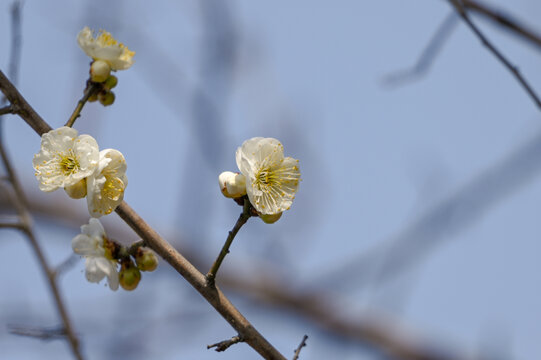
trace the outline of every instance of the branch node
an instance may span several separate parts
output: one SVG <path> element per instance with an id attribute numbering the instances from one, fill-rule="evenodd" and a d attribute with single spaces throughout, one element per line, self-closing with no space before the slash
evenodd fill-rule
<path id="1" fill-rule="evenodd" d="M 240 342 L 244 342 L 244 340 L 241 335 L 237 335 L 228 340 L 225 340 L 211 345 L 207 345 L 207 349 L 215 348 L 215 351 L 220 352 L 222 352 L 226 350 L 231 346 Z"/>
<path id="2" fill-rule="evenodd" d="M 308 336 L 306 335 L 304 335 L 302 340 L 298 347 L 296 349 L 294 353 L 294 356 L 292 360 L 298 360 L 300 353 L 302 349 L 302 348 L 306 346 L 306 341 L 308 338 Z"/>

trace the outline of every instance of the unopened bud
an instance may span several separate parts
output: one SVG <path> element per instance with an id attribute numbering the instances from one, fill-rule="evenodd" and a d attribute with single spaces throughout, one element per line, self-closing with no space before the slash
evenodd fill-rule
<path id="1" fill-rule="evenodd" d="M 109 75 L 103 84 L 104 85 L 102 86 L 108 90 L 110 90 L 117 86 L 118 80 L 118 79 L 116 76 L 112 75 Z"/>
<path id="2" fill-rule="evenodd" d="M 277 221 L 281 218 L 282 214 L 282 212 L 278 212 L 280 213 L 272 214 L 260 214 L 259 216 L 265 223 L 270 224 L 271 224 Z"/>
<path id="3" fill-rule="evenodd" d="M 131 291 L 135 289 L 138 285 L 141 279 L 141 274 L 138 268 L 134 266 L 131 260 L 122 263 L 121 269 L 119 273 L 119 282 L 121 286 L 124 290 Z"/>
<path id="4" fill-rule="evenodd" d="M 90 73 L 92 81 L 100 83 L 105 81 L 109 76 L 111 71 L 111 69 L 110 65 L 106 62 L 102 60 L 95 60 L 91 65 Z"/>
<path id="5" fill-rule="evenodd" d="M 157 257 L 153 251 L 149 249 L 143 248 L 139 248 L 135 256 L 136 263 L 139 270 L 144 271 L 154 271 L 158 265 L 158 261 Z"/>
<path id="6" fill-rule="evenodd" d="M 68 186 L 64 188 L 65 191 L 71 198 L 78 199 L 84 198 L 87 194 L 87 188 L 86 179 L 82 179 L 74 185 Z"/>
<path id="7" fill-rule="evenodd" d="M 98 100 L 98 95 L 99 94 L 95 93 L 93 94 L 88 98 L 88 102 L 94 102 Z"/>
<path id="8" fill-rule="evenodd" d="M 221 191 L 223 195 L 229 198 L 238 198 L 244 196 L 246 193 L 246 179 L 244 175 L 227 171 L 223 172 L 219 175 L 219 184 Z"/>
<path id="9" fill-rule="evenodd" d="M 113 92 L 109 91 L 103 91 L 98 94 L 98 99 L 103 106 L 108 106 L 113 104 L 115 100 L 115 96 Z"/>

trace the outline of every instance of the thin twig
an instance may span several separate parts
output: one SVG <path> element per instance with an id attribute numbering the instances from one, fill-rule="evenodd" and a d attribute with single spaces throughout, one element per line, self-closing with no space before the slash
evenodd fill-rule
<path id="1" fill-rule="evenodd" d="M 470 19 L 468 14 L 464 7 L 462 0 L 448 0 L 451 5 L 455 8 L 457 12 L 475 34 L 479 38 L 482 43 L 515 77 L 532 99 L 541 111 L 541 101 L 535 92 L 523 76 L 522 76 L 517 67 L 510 63 L 510 61 L 498 50 L 495 47 L 484 35 Z"/>
<path id="2" fill-rule="evenodd" d="M 225 257 L 229 253 L 229 249 L 236 235 L 240 229 L 248 220 L 251 216 L 251 205 L 247 197 L 245 197 L 244 200 L 243 210 L 238 219 L 232 230 L 228 234 L 228 236 L 217 258 L 214 262 L 211 268 L 206 276 L 207 282 L 209 286 L 214 286 L 216 276 L 219 269 Z"/>
<path id="3" fill-rule="evenodd" d="M 462 0 L 463 6 L 469 10 L 476 12 L 488 19 L 509 30 L 520 38 L 527 41 L 538 49 L 541 49 L 541 35 L 537 34 L 526 26 L 518 22 L 517 20 L 506 14 L 503 11 L 491 8 L 486 5 L 474 0 Z"/>
<path id="4" fill-rule="evenodd" d="M 13 106 L 11 105 L 10 105 L 0 108 L 0 117 L 1 115 L 10 114 L 14 114 L 15 112 L 15 110 Z"/>
<path id="5" fill-rule="evenodd" d="M 302 348 L 306 346 L 306 341 L 308 338 L 308 336 L 306 335 L 304 335 L 302 340 L 298 347 L 297 348 L 294 353 L 294 356 L 292 360 L 298 360 L 300 353 L 302 349 Z"/>
<path id="6" fill-rule="evenodd" d="M 84 106 L 91 96 L 95 95 L 101 88 L 101 84 L 98 84 L 93 82 L 89 82 L 85 90 L 82 98 L 78 101 L 77 105 L 69 119 L 65 125 L 68 127 L 72 127 L 79 116 Z"/>
<path id="7" fill-rule="evenodd" d="M 207 345 L 207 349 L 215 348 L 216 353 L 217 352 L 222 352 L 226 350 L 231 346 L 240 342 L 244 341 L 242 337 L 238 335 L 237 335 L 228 340 L 225 340 L 211 345 Z"/>

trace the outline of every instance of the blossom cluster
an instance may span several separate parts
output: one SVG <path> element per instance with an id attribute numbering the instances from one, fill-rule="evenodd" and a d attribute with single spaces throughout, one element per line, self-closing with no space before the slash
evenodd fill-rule
<path id="1" fill-rule="evenodd" d="M 289 209 L 295 197 L 300 179 L 299 161 L 290 157 L 284 157 L 284 147 L 277 139 L 269 138 L 255 137 L 244 142 L 236 151 L 236 163 L 241 173 L 235 173 L 227 171 L 220 174 L 219 179 L 220 188 L 224 196 L 237 199 L 247 195 L 251 204 L 263 221 L 270 223 L 277 221 L 281 216 L 282 212 Z"/>
<path id="2" fill-rule="evenodd" d="M 127 166 L 123 154 L 113 149 L 107 149 L 100 151 L 96 141 L 91 135 L 78 135 L 77 130 L 69 127 L 62 127 L 43 134 L 41 141 L 41 150 L 34 156 L 33 163 L 36 176 L 39 182 L 39 187 L 42 191 L 50 192 L 63 187 L 70 197 L 78 199 L 86 196 L 88 209 L 91 216 L 97 218 L 111 213 L 123 200 L 124 193 L 127 183 L 126 170 Z"/>
<path id="3" fill-rule="evenodd" d="M 92 84 L 98 91 L 94 92 L 87 100 L 91 102 L 99 100 L 102 105 L 107 106 L 113 104 L 115 100 L 115 94 L 111 91 L 118 83 L 116 76 L 111 75 L 111 71 L 124 70 L 129 68 L 133 65 L 135 52 L 131 51 L 123 44 L 117 41 L 108 31 L 100 30 L 96 37 L 91 29 L 86 27 L 77 34 L 77 41 L 82 50 L 93 60 L 90 66 L 90 81 L 89 86 Z"/>
<path id="4" fill-rule="evenodd" d="M 86 277 L 89 282 L 98 283 L 107 276 L 109 287 L 113 290 L 118 290 L 119 284 L 126 290 L 132 290 L 136 288 L 141 278 L 141 271 L 152 271 L 156 269 L 157 265 L 157 257 L 151 250 L 141 247 L 137 247 L 131 251 L 123 247 L 107 237 L 104 228 L 98 219 L 91 218 L 88 224 L 81 226 L 81 234 L 77 235 L 72 241 L 72 248 L 75 253 L 84 257 L 86 270 L 85 273 Z"/>

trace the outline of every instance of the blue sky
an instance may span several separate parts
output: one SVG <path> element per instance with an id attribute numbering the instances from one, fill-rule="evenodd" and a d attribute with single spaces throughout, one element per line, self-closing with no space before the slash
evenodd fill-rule
<path id="1" fill-rule="evenodd" d="M 54 128 L 63 125 L 83 92 L 89 60 L 77 46 L 75 36 L 85 26 L 106 29 L 136 52 L 134 67 L 118 74 L 117 100 L 111 108 L 88 104 L 75 128 L 96 138 L 102 148 L 117 148 L 127 157 L 129 184 L 125 200 L 162 234 L 182 239 L 180 243 L 196 249 L 211 262 L 237 217 L 240 208 L 220 195 L 216 178 L 222 170 L 236 170 L 234 152 L 243 141 L 254 136 L 275 137 L 283 142 L 287 155 L 300 159 L 303 180 L 293 207 L 272 227 L 253 219 L 241 230 L 224 269 L 248 274 L 263 268 L 299 288 L 321 287 L 345 306 L 343 315 L 384 314 L 416 334 L 464 351 L 507 351 L 516 359 L 537 358 L 540 352 L 541 315 L 535 310 L 540 302 L 541 179 L 535 161 L 516 184 L 512 183 L 470 219 L 438 231 L 433 250 L 393 281 L 362 286 L 340 275 L 321 286 L 330 273 L 401 237 L 410 226 L 504 160 L 541 132 L 541 114 L 517 83 L 460 21 L 425 78 L 392 89 L 382 83 L 386 75 L 413 65 L 440 23 L 452 11 L 444 1 L 317 1 L 275 2 L 232 1 L 214 13 L 197 1 L 166 1 L 151 5 L 143 1 L 44 2 L 27 0 L 24 5 L 22 58 L 19 87 L 23 95 Z M 61 280 L 76 328 L 80 329 L 88 358 L 114 358 L 110 348 L 102 348 L 103 341 L 119 335 L 110 318 L 123 319 L 123 301 L 137 309 L 140 323 L 150 328 L 143 353 L 162 358 L 232 359 L 255 356 L 247 346 L 237 346 L 220 355 L 205 349 L 205 344 L 232 336 L 232 331 L 164 264 L 156 274 L 147 275 L 136 293 L 116 293 L 84 281 L 82 261 Z M 21 236 L 2 230 L 0 245 L 3 253 L 16 254 L 1 262 L 2 307 L 26 310 L 24 321 L 48 324 L 56 322 L 48 296 Z M 358 346 L 339 344 L 297 318 L 234 298 L 243 312 L 286 355 L 306 332 L 312 337 L 303 353 L 307 359 L 325 359 L 337 354 L 344 359 L 372 358 Z M 66 206 L 84 217 L 86 203 L 69 199 L 60 191 L 50 194 L 39 193 L 30 163 L 40 140 L 18 117 L 4 119 L 5 139 L 28 196 L 37 201 Z M 540 51 L 482 20 L 473 19 L 531 82 L 541 92 Z M 15 358 L 35 359 L 37 351 L 52 358 L 67 356 L 63 343 L 41 343 L 8 335 L 4 325 L 21 318 L 0 312 L 0 344 Z M 70 242 L 76 231 L 37 221 L 37 229 L 53 263 L 61 261 L 70 254 Z M 524 0 L 509 2 L 490 0 L 539 32 L 540 2 Z M 216 52 L 225 37 L 212 31 L 222 26 L 235 34 L 233 66 L 223 66 L 227 52 Z M 0 49 L 9 48 L 8 0 L 0 3 Z M 212 116 L 206 118 L 193 109 L 198 96 Z M 451 222 L 471 205 L 466 201 L 444 220 Z M 0 51 L 0 68 L 6 70 L 9 52 Z M 103 222 L 109 227 L 122 226 L 114 214 Z M 348 276 L 363 277 L 361 266 Z M 173 314 L 180 319 L 174 326 L 167 321 Z M 176 341 L 178 331 L 187 339 Z"/>

